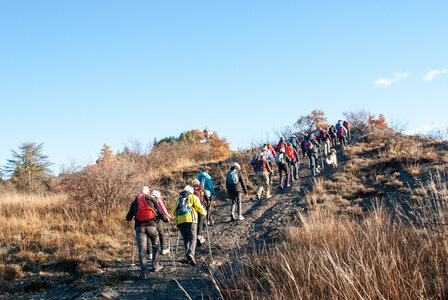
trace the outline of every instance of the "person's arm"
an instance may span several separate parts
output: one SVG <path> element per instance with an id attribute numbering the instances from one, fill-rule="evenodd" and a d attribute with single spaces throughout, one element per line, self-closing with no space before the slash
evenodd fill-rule
<path id="1" fill-rule="evenodd" d="M 168 222 L 169 220 L 169 218 L 167 216 L 163 211 L 163 210 L 159 204 L 159 201 L 152 199 L 149 200 L 152 201 L 152 202 L 157 212 L 158 217 L 164 221 L 164 222 Z"/>
<path id="2" fill-rule="evenodd" d="M 207 214 L 207 212 L 202 205 L 198 197 L 194 195 L 190 195 L 193 197 L 193 207 L 195 210 L 195 211 L 204 216 L 208 215 Z"/>
<path id="3" fill-rule="evenodd" d="M 131 204 L 128 212 L 126 216 L 126 220 L 128 221 L 132 221 L 132 220 L 134 216 L 134 213 L 135 199 Z"/>
<path id="4" fill-rule="evenodd" d="M 167 217 L 168 221 L 171 219 L 171 216 L 167 210 L 162 200 L 163 199 L 157 199 L 157 204 L 158 204 L 160 208 L 162 213 Z"/>
<path id="5" fill-rule="evenodd" d="M 266 162 L 266 168 L 270 174 L 271 172 L 272 174 L 272 169 L 271 169 L 269 164 L 266 160 L 265 164 Z"/>

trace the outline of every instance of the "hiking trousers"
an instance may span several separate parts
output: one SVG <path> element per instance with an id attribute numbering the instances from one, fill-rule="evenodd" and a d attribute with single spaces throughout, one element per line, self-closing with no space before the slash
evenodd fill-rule
<path id="1" fill-rule="evenodd" d="M 202 234 L 204 219 L 206 219 L 206 216 L 204 216 L 200 214 L 198 214 L 197 232 L 197 235 L 198 237 L 202 235 Z"/>
<path id="2" fill-rule="evenodd" d="M 241 192 L 235 192 L 233 193 L 229 193 L 230 200 L 232 201 L 231 206 L 231 210 L 230 212 L 231 216 L 234 216 L 235 208 L 236 205 L 238 208 L 238 216 L 242 216 L 242 207 Z"/>
<path id="3" fill-rule="evenodd" d="M 294 178 L 295 181 L 298 177 L 298 162 L 296 161 L 295 163 L 291 163 L 289 167 L 289 171 L 290 173 L 289 177 L 291 182 L 292 182 Z"/>
<path id="4" fill-rule="evenodd" d="M 285 187 L 289 186 L 291 183 L 289 175 L 289 168 L 288 164 L 278 165 L 279 179 L 279 184 L 282 189 Z M 284 181 L 283 183 L 283 179 L 284 177 Z"/>
<path id="5" fill-rule="evenodd" d="M 213 222 L 212 209 L 212 202 L 213 196 L 210 196 L 209 203 L 206 207 L 207 212 L 206 219 L 206 225 L 211 225 L 215 222 Z"/>
<path id="6" fill-rule="evenodd" d="M 135 228 L 138 251 L 139 261 L 141 269 L 141 273 L 148 273 L 149 271 L 147 263 L 147 253 L 148 239 L 150 239 L 152 243 L 153 264 L 154 268 L 159 265 L 159 236 L 157 228 L 153 226 L 146 226 L 140 227 Z"/>
<path id="7" fill-rule="evenodd" d="M 341 147 L 345 148 L 346 146 L 346 140 L 345 136 L 338 137 L 339 139 L 339 140 Z"/>
<path id="8" fill-rule="evenodd" d="M 169 249 L 169 247 L 167 235 L 165 230 L 164 223 L 161 219 L 157 223 L 157 229 L 159 237 L 159 241 L 161 246 L 161 249 L 164 250 Z M 152 246 L 152 242 L 151 239 L 148 239 L 147 242 L 147 248 L 149 253 L 149 248 L 150 250 Z"/>
<path id="9" fill-rule="evenodd" d="M 256 193 L 258 198 L 261 199 L 261 196 L 262 194 L 264 190 L 266 194 L 266 198 L 270 198 L 270 192 L 269 177 L 269 173 L 267 172 L 258 172 L 256 175 L 257 181 L 257 185 L 258 187 Z"/>
<path id="10" fill-rule="evenodd" d="M 317 153 L 312 153 L 309 155 L 310 163 L 310 168 L 311 170 L 315 169 L 314 170 L 318 168 L 319 167 L 318 160 L 319 160 L 318 155 Z"/>
<path id="11" fill-rule="evenodd" d="M 182 236 L 184 242 L 185 254 L 187 256 L 192 255 L 194 258 L 197 241 L 197 225 L 196 223 L 186 222 L 187 223 L 182 223 L 178 225 L 178 228 Z"/>

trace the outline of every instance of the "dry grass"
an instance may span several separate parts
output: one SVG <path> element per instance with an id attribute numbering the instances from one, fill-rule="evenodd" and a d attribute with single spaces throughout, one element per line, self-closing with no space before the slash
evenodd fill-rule
<path id="1" fill-rule="evenodd" d="M 227 299 L 364 299 L 411 299 L 446 298 L 448 294 L 448 245 L 446 239 L 441 239 L 429 230 L 410 227 L 400 222 L 392 222 L 380 206 L 361 222 L 339 217 L 325 209 L 319 209 L 306 216 L 301 216 L 301 227 L 291 227 L 287 229 L 285 241 L 273 247 L 261 249 L 258 253 L 245 256 L 239 262 L 221 269 L 215 276 L 220 285 L 221 291 Z"/>
<path id="2" fill-rule="evenodd" d="M 59 270 L 61 265 L 70 270 L 61 270 L 69 272 L 77 271 L 87 275 L 95 275 L 97 266 L 92 260 L 115 261 L 118 255 L 123 255 L 129 248 L 131 226 L 124 219 L 125 212 L 115 212 L 108 215 L 102 214 L 93 207 L 87 210 L 78 206 L 63 195 L 31 195 L 14 193 L 0 195 L 0 235 L 2 258 L 2 264 L 14 264 L 24 271 L 31 271 L 47 265 L 53 269 Z M 72 260 L 76 263 L 68 263 Z"/>

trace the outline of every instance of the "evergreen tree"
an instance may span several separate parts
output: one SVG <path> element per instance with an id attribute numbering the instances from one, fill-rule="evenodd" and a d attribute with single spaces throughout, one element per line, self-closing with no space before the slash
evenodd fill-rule
<path id="1" fill-rule="evenodd" d="M 5 168 L 6 173 L 11 177 L 11 180 L 19 190 L 33 191 L 44 186 L 43 181 L 50 173 L 49 167 L 51 164 L 47 159 L 49 158 L 42 153 L 42 143 L 38 145 L 35 143 L 24 143 L 19 148 L 19 152 L 12 150 L 13 159 L 9 160 Z"/>

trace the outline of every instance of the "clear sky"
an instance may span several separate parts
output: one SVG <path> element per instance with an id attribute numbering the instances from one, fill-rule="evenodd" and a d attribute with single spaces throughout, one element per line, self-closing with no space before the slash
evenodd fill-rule
<path id="1" fill-rule="evenodd" d="M 131 139 L 145 143 L 171 135 L 177 136 L 188 129 L 208 127 L 229 139 L 232 149 L 244 147 L 269 135 L 273 137 L 273 131 L 291 124 L 299 117 L 316 108 L 323 110 L 332 122 L 343 116 L 341 112 L 362 109 L 407 123 L 408 130 L 433 125 L 448 127 L 448 1 L 358 1 L 264 1 L 260 0 L 156 1 L 86 1 L 0 0 L 0 101 L 1 107 L 0 166 L 11 158 L 11 150 L 26 142 L 44 143 L 44 149 L 57 174 L 60 165 L 83 164 L 95 161 L 103 144 L 108 143 L 115 152 Z"/>

